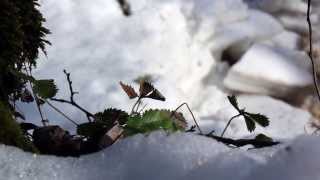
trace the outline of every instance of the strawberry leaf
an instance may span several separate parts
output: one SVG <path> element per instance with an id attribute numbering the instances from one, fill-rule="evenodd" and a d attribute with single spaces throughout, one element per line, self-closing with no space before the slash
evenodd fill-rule
<path id="1" fill-rule="evenodd" d="M 58 90 L 54 82 L 54 80 L 50 79 L 45 79 L 41 80 L 37 80 L 33 82 L 34 86 L 33 87 L 34 92 L 40 97 L 45 99 L 54 97 L 57 94 Z"/>

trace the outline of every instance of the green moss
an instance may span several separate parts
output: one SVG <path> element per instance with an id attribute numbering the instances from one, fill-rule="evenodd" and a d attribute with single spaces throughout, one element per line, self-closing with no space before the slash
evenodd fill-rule
<path id="1" fill-rule="evenodd" d="M 33 145 L 23 134 L 18 124 L 12 117 L 12 115 L 9 109 L 3 105 L 4 104 L 0 102 L 0 143 L 8 145 L 10 145 L 18 147 L 26 151 L 37 153 L 38 152 L 36 148 Z"/>

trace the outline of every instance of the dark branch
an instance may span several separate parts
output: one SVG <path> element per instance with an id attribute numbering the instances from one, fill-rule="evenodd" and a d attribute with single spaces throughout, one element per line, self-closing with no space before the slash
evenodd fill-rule
<path id="1" fill-rule="evenodd" d="M 130 4 L 126 1 L 128 0 L 117 0 L 124 15 L 126 16 L 130 16 L 132 14 Z"/>
<path id="2" fill-rule="evenodd" d="M 69 74 L 66 70 L 62 71 L 64 72 L 67 78 L 68 83 L 70 92 L 70 100 L 61 99 L 55 98 L 50 98 L 50 100 L 62 103 L 66 103 L 74 106 L 86 114 L 87 117 L 89 122 L 91 122 L 91 119 L 89 118 L 95 118 L 95 116 L 91 113 L 79 105 L 74 101 L 74 95 L 79 93 L 73 90 L 72 83 L 70 76 L 70 72 Z"/>
<path id="3" fill-rule="evenodd" d="M 309 30 L 309 52 L 308 54 L 312 65 L 313 77 L 314 84 L 315 88 L 319 101 L 320 101 L 320 91 L 318 83 L 317 75 L 316 71 L 316 67 L 315 62 L 313 58 L 313 51 L 312 34 L 312 23 L 310 18 L 311 6 L 311 0 L 308 0 L 307 18 L 307 19 Z"/>
<path id="4" fill-rule="evenodd" d="M 211 133 L 210 133 L 205 136 L 215 139 L 219 142 L 223 143 L 227 145 L 232 145 L 238 147 L 240 147 L 248 145 L 252 145 L 256 148 L 260 148 L 272 146 L 280 144 L 280 142 L 274 141 L 269 141 L 254 139 L 239 139 L 235 140 L 230 138 L 225 138 L 218 136 L 214 135 Z"/>

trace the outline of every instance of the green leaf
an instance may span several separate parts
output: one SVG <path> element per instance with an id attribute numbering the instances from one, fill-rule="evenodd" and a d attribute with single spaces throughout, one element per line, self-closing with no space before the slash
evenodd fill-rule
<path id="1" fill-rule="evenodd" d="M 77 126 L 77 134 L 88 137 L 97 137 L 102 135 L 106 133 L 108 129 L 108 127 L 102 123 L 94 122 L 90 122 L 88 123 L 84 123 Z"/>
<path id="2" fill-rule="evenodd" d="M 34 86 L 33 87 L 34 92 L 40 97 L 45 99 L 54 97 L 57 93 L 58 90 L 54 82 L 54 80 L 50 79 L 45 79 L 41 80 L 37 80 L 33 82 Z"/>
<path id="3" fill-rule="evenodd" d="M 23 81 L 28 81 L 32 82 L 36 81 L 35 78 L 24 73 L 16 70 L 14 69 L 10 69 L 9 71 L 14 75 L 19 78 L 25 80 Z"/>
<path id="4" fill-rule="evenodd" d="M 125 127 L 125 134 L 128 136 L 133 135 L 139 133 L 148 133 L 152 131 L 159 130 L 167 130 L 165 131 L 173 132 L 179 130 L 179 129 L 174 123 L 172 119 L 170 119 L 170 115 L 166 111 L 158 110 L 150 110 L 145 112 L 142 116 L 138 115 L 133 116 L 129 118 L 126 126 Z"/>
<path id="5" fill-rule="evenodd" d="M 263 127 L 267 127 L 269 125 L 269 121 L 268 117 L 267 117 L 264 115 L 258 113 L 258 114 L 251 113 L 245 112 L 246 115 L 248 115 L 248 117 Z"/>
<path id="6" fill-rule="evenodd" d="M 256 127 L 255 122 L 251 119 L 253 118 L 248 117 L 250 116 L 244 115 L 245 120 L 248 131 L 250 132 L 254 131 Z"/>
<path id="7" fill-rule="evenodd" d="M 230 103 L 235 109 L 240 110 L 240 108 L 239 108 L 236 96 L 232 95 L 233 96 L 228 96 L 228 99 Z"/>
<path id="8" fill-rule="evenodd" d="M 128 114 L 125 112 L 121 110 L 112 108 L 110 108 L 103 111 L 104 112 L 99 112 L 95 114 L 96 120 L 97 121 L 101 121 L 108 125 L 112 126 L 116 123 L 114 122 L 119 122 L 120 125 L 124 125 L 127 122 L 128 118 Z"/>
<path id="9" fill-rule="evenodd" d="M 256 140 L 261 141 L 269 142 L 273 142 L 273 139 L 269 137 L 264 134 L 258 134 L 255 138 Z"/>

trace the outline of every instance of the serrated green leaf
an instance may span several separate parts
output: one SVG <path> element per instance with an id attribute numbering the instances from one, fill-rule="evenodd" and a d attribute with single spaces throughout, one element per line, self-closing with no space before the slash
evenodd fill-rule
<path id="1" fill-rule="evenodd" d="M 228 96 L 228 99 L 230 103 L 235 109 L 239 110 L 241 108 L 239 108 L 236 96 L 232 95 L 233 96 Z"/>
<path id="2" fill-rule="evenodd" d="M 170 118 L 170 116 L 166 111 L 156 110 L 150 110 L 145 112 L 142 116 L 138 115 L 130 117 L 129 118 L 126 126 L 125 127 L 125 133 L 127 136 L 139 133 L 148 133 L 152 131 L 159 130 L 164 130 L 173 132 L 178 130 L 177 126 L 174 123 Z"/>
<path id="3" fill-rule="evenodd" d="M 37 80 L 33 82 L 34 86 L 33 87 L 34 92 L 40 97 L 45 99 L 54 97 L 57 93 L 58 90 L 54 82 L 54 80 L 50 79 L 45 79 L 41 80 Z"/>
<path id="4" fill-rule="evenodd" d="M 273 142 L 273 139 L 269 137 L 264 134 L 259 134 L 254 138 L 259 141 Z"/>
<path id="5" fill-rule="evenodd" d="M 246 112 L 244 113 L 250 117 L 248 118 L 250 118 L 257 123 L 263 127 L 267 127 L 269 125 L 269 121 L 268 117 L 267 117 L 264 115 L 257 113 L 259 114 L 250 113 Z"/>
<path id="6" fill-rule="evenodd" d="M 170 117 L 171 120 L 174 124 L 179 130 L 185 130 L 188 126 L 188 124 L 182 113 L 178 112 L 174 112 L 170 110 L 166 109 L 157 109 L 152 111 L 160 111 Z"/>
<path id="7" fill-rule="evenodd" d="M 254 131 L 256 127 L 255 124 L 255 123 L 249 116 L 245 115 L 244 116 L 245 121 L 248 131 L 250 132 Z"/>
<path id="8" fill-rule="evenodd" d="M 128 118 L 128 114 L 125 112 L 121 110 L 112 108 L 110 108 L 103 111 L 104 112 L 99 112 L 95 114 L 96 120 L 97 121 L 101 121 L 108 125 L 112 126 L 116 123 L 114 122 L 119 122 L 120 125 L 123 125 L 127 122 Z"/>
<path id="9" fill-rule="evenodd" d="M 88 137 L 97 137 L 102 135 L 106 133 L 108 129 L 108 127 L 102 123 L 94 122 L 90 122 L 88 123 L 84 123 L 77 126 L 77 134 Z"/>

